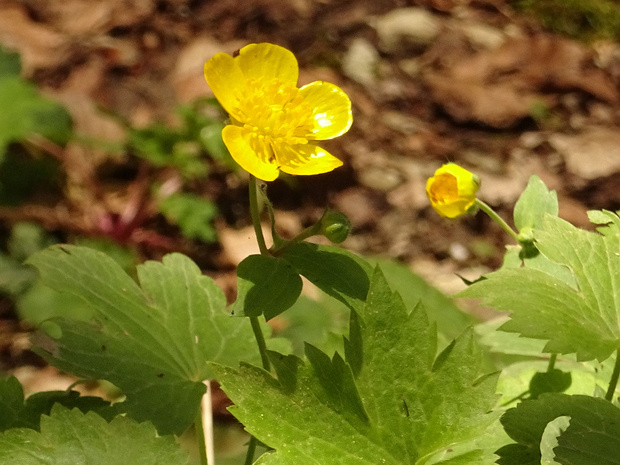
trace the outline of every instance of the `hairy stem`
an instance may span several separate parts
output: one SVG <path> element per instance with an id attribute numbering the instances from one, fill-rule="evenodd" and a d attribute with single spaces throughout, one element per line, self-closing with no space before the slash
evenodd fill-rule
<path id="1" fill-rule="evenodd" d="M 250 212 L 260 252 L 263 255 L 269 254 L 265 241 L 260 221 L 260 211 L 258 197 L 258 189 L 257 180 L 254 176 L 250 175 L 249 182 L 249 196 Z"/>
<path id="2" fill-rule="evenodd" d="M 476 205 L 484 212 L 494 221 L 509 235 L 518 243 L 519 242 L 517 233 L 487 204 L 479 199 L 476 199 Z"/>

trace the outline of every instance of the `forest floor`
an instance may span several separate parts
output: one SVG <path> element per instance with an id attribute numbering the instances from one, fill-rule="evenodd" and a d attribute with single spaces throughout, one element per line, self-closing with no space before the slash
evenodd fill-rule
<path id="1" fill-rule="evenodd" d="M 5 230 L 18 221 L 35 220 L 60 238 L 95 230 L 94 212 L 106 211 L 119 216 L 144 180 L 130 153 L 83 143 L 84 139 L 109 142 L 111 147 L 127 138 L 127 126 L 141 128 L 157 122 L 173 126 L 180 123 L 175 107 L 212 95 L 203 77 L 203 63 L 219 51 L 231 53 L 250 42 L 272 42 L 292 50 L 300 63 L 300 85 L 317 80 L 332 81 L 347 92 L 353 103 L 354 125 L 347 134 L 325 145 L 345 166 L 322 176 L 278 180 L 269 186 L 282 234 L 290 237 L 319 218 L 326 204 L 347 214 L 354 230 L 343 246 L 357 253 L 395 258 L 449 294 L 464 286 L 456 273 L 471 280 L 500 265 L 505 244 L 511 240 L 483 214 L 455 220 L 440 218 L 430 207 L 425 194 L 425 181 L 443 162 L 454 161 L 479 175 L 483 183 L 478 195 L 510 222 L 512 207 L 533 173 L 558 193 L 561 218 L 588 229 L 587 209 L 620 209 L 620 45 L 604 40 L 584 44 L 544 30 L 536 20 L 515 11 L 503 0 L 244 0 L 100 0 L 3 0 L 0 5 L 0 44 L 21 54 L 23 76 L 33 81 L 44 94 L 66 106 L 82 139 L 50 150 L 63 162 L 67 179 L 62 194 L 50 199 L 40 195 L 15 208 L 0 208 L 0 223 Z M 206 246 L 186 239 L 148 208 L 138 228 L 122 238 L 146 260 L 176 250 L 187 253 L 234 296 L 235 266 L 256 248 L 248 214 L 245 177 L 220 167 L 190 184 L 194 192 L 213 201 L 222 214 L 215 220 L 219 242 Z M 175 178 L 167 170 L 150 170 L 146 180 L 164 182 Z M 22 345 L 13 338 L 2 343 L 4 361 Z M 10 305 L 4 305 L 3 322 L 11 319 Z M 97 195 L 91 190 L 95 178 Z"/>

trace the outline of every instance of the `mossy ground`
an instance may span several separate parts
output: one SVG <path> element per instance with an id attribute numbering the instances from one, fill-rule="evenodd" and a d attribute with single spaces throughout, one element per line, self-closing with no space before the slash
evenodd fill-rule
<path id="1" fill-rule="evenodd" d="M 546 29 L 586 42 L 602 39 L 620 40 L 620 6 L 617 2 L 609 0 L 517 0 L 512 3 L 516 9 L 535 16 Z"/>

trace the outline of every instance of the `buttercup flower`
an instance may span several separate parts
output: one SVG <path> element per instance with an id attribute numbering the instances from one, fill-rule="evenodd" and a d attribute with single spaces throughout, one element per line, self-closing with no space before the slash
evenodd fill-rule
<path id="1" fill-rule="evenodd" d="M 341 161 L 317 145 L 316 141 L 331 139 L 344 134 L 352 124 L 351 102 L 348 97 L 339 87 L 327 82 L 315 81 L 298 89 L 298 65 L 295 56 L 285 48 L 267 43 L 244 46 L 235 57 L 220 52 L 205 63 L 204 72 L 206 80 L 215 96 L 230 116 L 232 122 L 222 130 L 222 137 L 234 160 L 244 169 L 259 179 L 271 181 L 277 178 L 280 170 L 293 175 L 310 175 L 328 172 L 342 165 Z"/>
<path id="2" fill-rule="evenodd" d="M 440 215 L 449 218 L 453 218 L 465 214 L 473 207 L 476 202 L 476 194 L 480 186 L 480 181 L 478 177 L 465 169 L 453 163 L 448 163 L 437 169 L 434 175 L 426 181 L 426 192 L 433 208 Z"/>

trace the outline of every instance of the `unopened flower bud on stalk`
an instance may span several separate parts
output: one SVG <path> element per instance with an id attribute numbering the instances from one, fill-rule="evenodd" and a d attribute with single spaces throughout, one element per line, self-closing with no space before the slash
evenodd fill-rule
<path id="1" fill-rule="evenodd" d="M 476 194 L 480 186 L 480 181 L 479 177 L 465 169 L 453 163 L 448 163 L 437 169 L 433 176 L 427 180 L 426 187 L 426 193 L 434 210 L 441 216 L 449 218 L 454 218 L 466 214 L 476 207 Z"/>
<path id="2" fill-rule="evenodd" d="M 320 233 L 332 242 L 338 244 L 344 241 L 348 236 L 351 230 L 351 224 L 348 218 L 342 213 L 337 211 L 327 210 L 320 221 L 320 226 L 321 228 Z"/>

